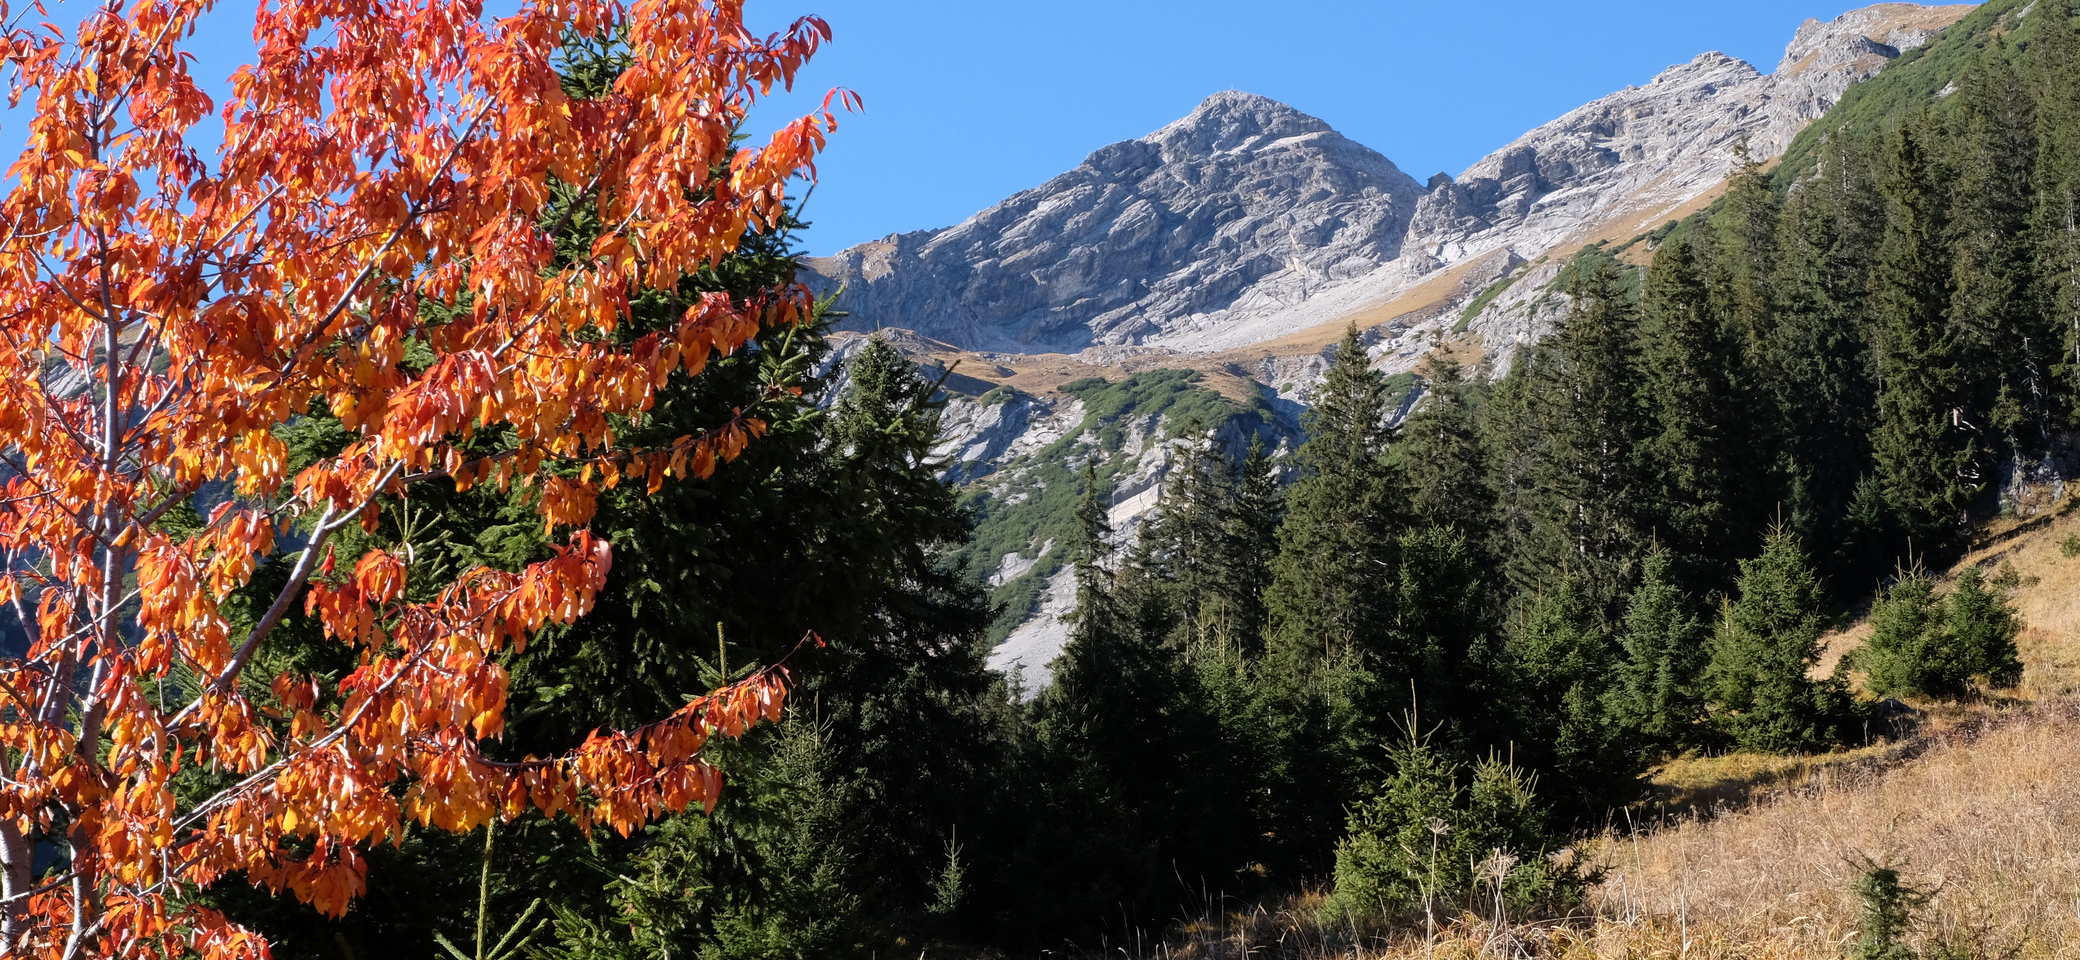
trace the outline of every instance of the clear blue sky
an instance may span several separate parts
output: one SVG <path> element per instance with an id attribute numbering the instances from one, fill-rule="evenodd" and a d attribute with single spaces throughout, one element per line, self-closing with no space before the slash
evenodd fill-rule
<path id="1" fill-rule="evenodd" d="M 767 110 L 801 112 L 831 86 L 849 86 L 865 97 L 866 113 L 841 120 L 808 211 L 807 247 L 819 254 L 895 232 L 951 225 L 996 201 L 1071 168 L 1100 145 L 1142 136 L 1187 113 L 1208 94 L 1233 88 L 1268 96 L 1320 117 L 1347 136 L 1381 152 L 1420 181 L 1439 171 L 1455 173 L 1538 124 L 1708 50 L 1719 50 L 1770 71 L 1804 18 L 1829 19 L 1863 4 L 1848 0 L 1488 0 L 1478 3 L 1410 0 L 753 0 L 748 9 L 773 28 L 797 13 L 816 13 L 831 22 L 836 38 L 803 73 L 795 101 L 775 100 Z"/>
<path id="2" fill-rule="evenodd" d="M 1438 171 L 1455 173 L 1532 127 L 1707 50 L 1719 50 L 1771 70 L 1798 25 L 1807 17 L 1833 18 L 1856 0 L 1488 0 L 1482 3 L 1385 0 L 749 0 L 747 10 L 759 30 L 777 30 L 804 13 L 829 20 L 836 37 L 803 72 L 795 94 L 767 102 L 754 117 L 768 128 L 813 108 L 831 86 L 848 86 L 865 97 L 865 113 L 844 117 L 820 168 L 821 182 L 806 212 L 815 226 L 803 238 L 812 252 L 825 253 L 894 232 L 951 225 L 996 201 L 1071 168 L 1100 145 L 1141 136 L 1186 114 L 1208 94 L 1234 88 L 1272 97 L 1322 118 L 1349 137 L 1381 151 L 1419 181 Z M 189 49 L 197 55 L 196 75 L 222 104 L 225 77 L 251 55 L 251 0 L 223 0 Z M 22 142 L 21 111 L 0 110 L 0 149 L 10 163 Z M 70 28 L 82 0 L 55 0 L 52 19 Z M 517 0 L 490 0 L 493 11 L 512 9 Z"/>

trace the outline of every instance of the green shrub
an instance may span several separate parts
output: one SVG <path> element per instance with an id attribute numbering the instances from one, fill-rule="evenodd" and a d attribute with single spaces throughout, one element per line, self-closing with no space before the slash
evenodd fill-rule
<path id="1" fill-rule="evenodd" d="M 2069 535 L 2060 542 L 2059 548 L 2062 555 L 2069 560 L 2080 556 L 2080 534 Z"/>
<path id="2" fill-rule="evenodd" d="M 1508 290 L 1522 275 L 1524 271 L 1521 266 L 1511 270 L 1502 277 L 1485 288 L 1462 311 L 1458 320 L 1451 329 L 1454 334 L 1466 332 L 1472 322 L 1496 299 Z"/>
<path id="3" fill-rule="evenodd" d="M 1879 696 L 1910 695 L 1953 700 L 1969 694 L 1975 677 L 1995 688 L 2012 688 L 2020 679 L 2021 669 L 2015 641 L 2021 627 L 2012 606 L 1999 588 L 1991 587 L 1977 568 L 1967 568 L 1947 597 L 1937 597 L 1934 582 L 1922 569 L 1904 572 L 1871 611 L 1872 638 L 1854 657 L 1854 665 L 1867 673 L 1867 687 Z"/>
<path id="4" fill-rule="evenodd" d="M 1925 897 L 1902 882 L 1896 869 L 1867 864 L 1854 882 L 1853 890 L 1863 904 L 1859 938 L 1851 945 L 1849 956 L 1854 960 L 1915 960 L 1915 954 L 1902 940 L 1912 922 L 1914 910 L 1925 901 Z"/>
<path id="5" fill-rule="evenodd" d="M 1452 915 L 1498 893 L 1513 915 L 1572 901 L 1586 882 L 1573 866 L 1546 856 L 1554 840 L 1545 811 L 1536 800 L 1535 777 L 1509 763 L 1494 757 L 1472 766 L 1470 782 L 1460 782 L 1467 768 L 1440 755 L 1425 739 L 1415 739 L 1389 754 L 1395 772 L 1375 797 L 1351 810 L 1347 836 L 1337 847 L 1334 891 L 1325 908 L 1326 919 L 1420 916 L 1426 906 Z M 1503 873 L 1498 884 L 1491 871 Z"/>

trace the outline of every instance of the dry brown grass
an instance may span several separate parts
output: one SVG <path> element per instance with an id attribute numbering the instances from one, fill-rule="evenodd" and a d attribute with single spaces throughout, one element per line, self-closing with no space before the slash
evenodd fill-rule
<path id="1" fill-rule="evenodd" d="M 1741 810 L 1709 819 L 1689 818 L 1631 837 L 1613 833 L 1605 850 L 1615 868 L 1598 891 L 1600 914 L 1617 918 L 1680 918 L 1743 940 L 1780 942 L 1814 956 L 1835 956 L 1835 946 L 1853 934 L 1859 908 L 1848 891 L 1860 859 L 1898 865 L 1910 883 L 1936 891 L 1927 909 L 1928 934 L 1966 935 L 1991 951 L 2017 950 L 2024 958 L 2080 955 L 2080 846 L 2071 839 L 2080 822 L 2080 780 L 2071 775 L 2080 760 L 2080 741 L 2070 734 L 2080 709 L 2070 702 L 2015 706 L 1934 733 L 1910 763 L 1851 765 L 1816 770 L 1806 781 Z"/>

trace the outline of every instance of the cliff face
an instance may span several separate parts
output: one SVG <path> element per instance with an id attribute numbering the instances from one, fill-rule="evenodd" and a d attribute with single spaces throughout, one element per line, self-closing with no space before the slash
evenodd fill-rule
<path id="1" fill-rule="evenodd" d="M 1077 168 L 946 229 L 890 236 L 808 264 L 811 282 L 825 290 L 845 286 L 851 329 L 904 327 L 970 350 L 1073 353 L 1093 347 L 1142 346 L 1192 354 L 1232 349 L 1333 322 L 1404 295 L 1444 270 L 1477 260 L 1524 261 L 1604 235 L 1630 235 L 1667 219 L 1722 184 L 1744 142 L 1757 159 L 1773 158 L 1847 90 L 1970 9 L 1884 4 L 1801 26 L 1771 75 L 1723 54 L 1708 53 L 1544 124 L 1453 177 L 1439 175 L 1420 185 L 1379 154 L 1338 134 L 1322 121 L 1266 98 L 1232 92 L 1213 95 L 1187 117 L 1147 137 L 1101 148 Z"/>

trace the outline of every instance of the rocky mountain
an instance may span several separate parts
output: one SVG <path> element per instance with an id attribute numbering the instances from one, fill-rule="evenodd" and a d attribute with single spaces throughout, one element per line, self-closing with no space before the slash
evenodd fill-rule
<path id="1" fill-rule="evenodd" d="M 1126 537 L 1154 506 L 1180 438 L 1212 426 L 1234 447 L 1256 434 L 1277 445 L 1297 441 L 1300 409 L 1346 322 L 1362 327 L 1376 365 L 1396 375 L 1405 413 L 1422 395 L 1411 369 L 1439 350 L 1494 374 L 1565 312 L 1562 268 L 1584 246 L 1623 256 L 1644 232 L 1709 204 L 1745 150 L 1762 162 L 1780 155 L 1857 80 L 1873 75 L 1972 8 L 1883 4 L 1800 26 L 1773 73 L 1712 52 L 1542 124 L 1459 174 L 1417 183 L 1386 158 L 1285 104 L 1241 92 L 1218 93 L 1162 131 L 1099 149 L 1075 169 L 948 228 L 892 236 L 806 263 L 808 282 L 826 291 L 841 288 L 850 331 L 891 330 L 910 355 L 952 368 L 944 458 L 982 523 L 966 561 L 1005 606 L 995 664 L 1037 686 L 1067 634 L 1059 620 L 1074 600 L 1063 554 L 1083 463 L 1094 462 L 1113 497 L 1113 523 Z"/>
<path id="2" fill-rule="evenodd" d="M 1366 274 L 1396 258 L 1423 188 L 1386 158 L 1338 134 L 1322 121 L 1264 97 L 1230 91 L 1209 97 L 1189 116 L 1145 138 L 1109 145 L 1044 186 L 1018 194 L 951 229 L 895 235 L 810 264 L 829 283 L 847 285 L 846 307 L 856 328 L 899 326 L 970 349 L 1072 353 L 1092 344 L 1196 344 L 1194 335 L 1243 318 L 1270 315 L 1307 299 L 1317 287 Z"/>
<path id="3" fill-rule="evenodd" d="M 1146 137 L 1101 148 L 1077 168 L 946 229 L 895 235 L 808 262 L 813 284 L 844 289 L 852 328 L 904 327 L 969 350 L 1073 353 L 1095 346 L 1137 346 L 1200 354 L 1258 343 L 1392 303 L 1451 267 L 1476 266 L 1475 289 L 1521 263 L 1604 236 L 1628 236 L 1679 213 L 1724 181 L 1743 143 L 1760 160 L 1777 156 L 1855 80 L 1872 74 L 1970 8 L 1883 4 L 1801 26 L 1773 74 L 1714 52 L 1579 108 L 1522 136 L 1454 177 L 1440 174 L 1421 186 L 1379 154 L 1340 135 L 1322 121 L 1266 98 L 1235 92 L 1216 93 L 1185 118 Z"/>

